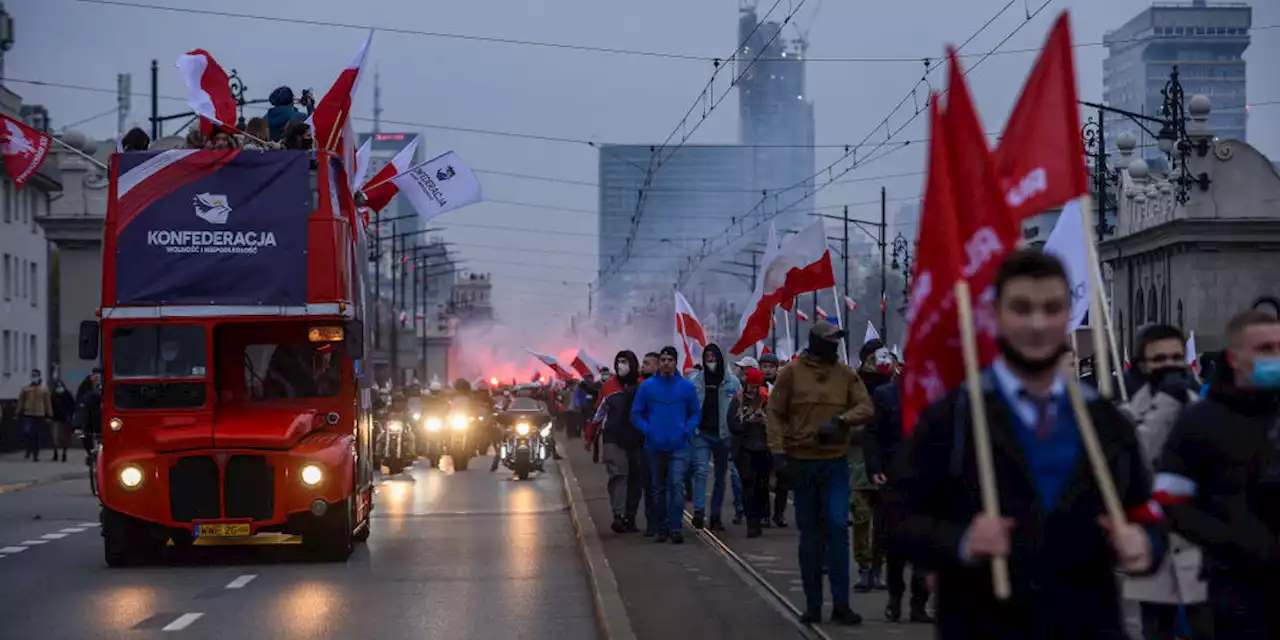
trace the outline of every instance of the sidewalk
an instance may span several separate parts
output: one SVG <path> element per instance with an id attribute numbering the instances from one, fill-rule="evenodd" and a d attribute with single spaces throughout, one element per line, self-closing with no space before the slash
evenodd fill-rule
<path id="1" fill-rule="evenodd" d="M 691 536 L 684 545 L 657 544 L 639 534 L 615 534 L 609 528 L 612 518 L 605 490 L 606 476 L 604 463 L 592 464 L 590 453 L 583 450 L 581 439 L 560 442 L 559 450 L 569 459 L 564 461 L 578 481 L 635 636 L 639 640 L 654 640 L 671 638 L 714 637 L 742 639 L 796 637 L 797 629 L 783 615 L 711 548 Z"/>
<path id="2" fill-rule="evenodd" d="M 50 462 L 51 451 L 47 450 L 43 451 L 39 462 L 24 460 L 20 452 L 0 453 L 0 494 L 9 493 L 33 486 L 74 479 L 85 478 L 87 483 L 88 472 L 83 449 L 68 449 L 67 462 Z"/>

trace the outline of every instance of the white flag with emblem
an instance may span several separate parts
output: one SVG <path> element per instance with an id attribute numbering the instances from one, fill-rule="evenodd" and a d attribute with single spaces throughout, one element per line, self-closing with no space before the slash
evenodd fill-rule
<path id="1" fill-rule="evenodd" d="M 402 194 L 407 197 L 423 220 L 430 220 L 449 211 L 482 201 L 481 187 L 473 171 L 455 152 L 449 152 L 418 165 L 394 178 L 393 182 Z"/>
<path id="2" fill-rule="evenodd" d="M 1073 332 L 1082 326 L 1089 308 L 1090 288 L 1087 243 L 1093 240 L 1085 235 L 1083 226 L 1081 202 L 1077 199 L 1069 202 L 1062 211 L 1044 247 L 1044 251 L 1057 257 L 1063 264 L 1067 272 L 1072 299 L 1068 333 Z"/>

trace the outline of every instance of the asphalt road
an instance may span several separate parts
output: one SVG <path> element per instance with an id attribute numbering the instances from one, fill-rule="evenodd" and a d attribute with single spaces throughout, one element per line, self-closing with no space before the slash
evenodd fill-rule
<path id="1" fill-rule="evenodd" d="M 507 472 L 488 473 L 486 460 L 476 460 L 471 471 L 433 470 L 421 463 L 400 475 L 380 479 L 371 538 L 345 563 L 320 563 L 305 558 L 296 545 L 198 549 L 159 565 L 113 570 L 104 565 L 95 499 L 89 493 L 87 481 L 63 481 L 0 496 L 0 637 L 55 639 L 182 637 L 219 639 L 286 638 L 499 638 L 589 640 L 597 636 L 590 592 L 557 470 L 517 483 Z"/>

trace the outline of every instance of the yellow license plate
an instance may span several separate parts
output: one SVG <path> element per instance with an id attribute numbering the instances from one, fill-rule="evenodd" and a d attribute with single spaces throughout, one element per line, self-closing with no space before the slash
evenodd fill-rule
<path id="1" fill-rule="evenodd" d="M 199 524 L 196 528 L 196 537 L 209 538 L 246 537 L 251 535 L 250 523 L 232 523 L 230 524 Z"/>

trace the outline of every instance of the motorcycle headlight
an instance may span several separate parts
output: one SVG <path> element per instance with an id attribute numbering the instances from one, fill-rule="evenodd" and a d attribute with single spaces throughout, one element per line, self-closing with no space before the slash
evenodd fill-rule
<path id="1" fill-rule="evenodd" d="M 415 421 L 419 421 L 421 418 L 421 413 L 417 412 L 416 412 L 412 414 L 412 419 Z"/>
<path id="2" fill-rule="evenodd" d="M 387 425 L 388 431 L 393 432 L 398 432 L 402 431 L 404 426 L 401 421 L 390 421 Z"/>
<path id="3" fill-rule="evenodd" d="M 549 423 L 540 429 L 540 435 L 543 437 L 548 437 L 550 434 L 553 426 Z"/>
<path id="4" fill-rule="evenodd" d="M 437 417 L 429 417 L 426 421 L 426 429 L 430 432 L 439 432 L 443 427 L 443 421 Z"/>
<path id="5" fill-rule="evenodd" d="M 522 435 L 528 435 L 531 429 L 529 424 L 525 423 L 518 423 L 515 428 L 517 434 Z"/>
<path id="6" fill-rule="evenodd" d="M 466 415 L 456 414 L 450 417 L 450 426 L 455 430 L 465 430 L 469 424 Z"/>

